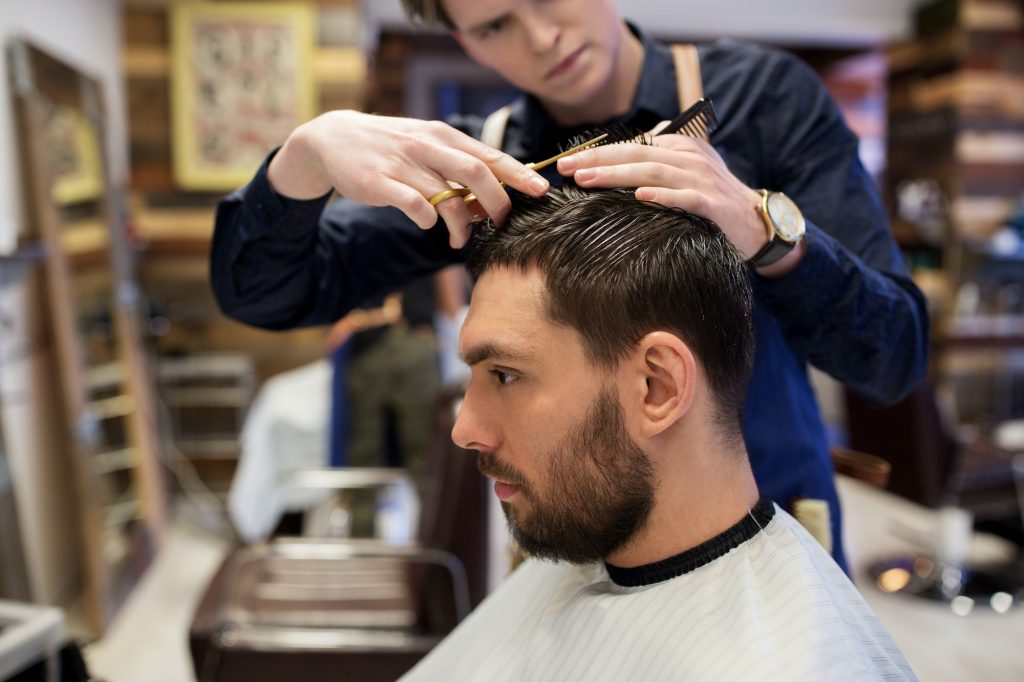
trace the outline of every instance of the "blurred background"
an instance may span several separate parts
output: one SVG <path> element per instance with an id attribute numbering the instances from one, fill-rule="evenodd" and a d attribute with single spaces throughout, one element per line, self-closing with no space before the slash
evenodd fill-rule
<path id="1" fill-rule="evenodd" d="M 416 660 L 509 570 L 500 518 L 471 460 L 447 442 L 459 376 L 442 353 L 463 300 L 447 301 L 443 281 L 430 282 L 434 303 L 417 313 L 415 292 L 382 303 L 343 327 L 270 333 L 239 325 L 220 314 L 209 289 L 207 264 L 216 201 L 250 179 L 266 154 L 299 123 L 332 108 L 439 119 L 456 112 L 488 113 L 516 93 L 467 59 L 445 33 L 407 28 L 398 0 L 175 2 L 171 0 L 0 0 L 0 536 L 0 679 L 81 679 L 80 650 L 94 678 L 110 680 L 347 679 L 390 679 Z M 862 159 L 880 187 L 902 255 L 928 299 L 933 328 L 929 380 L 902 404 L 882 410 L 815 372 L 814 382 L 843 474 L 841 455 L 880 457 L 892 470 L 873 484 L 840 475 L 853 577 L 923 680 L 1024 680 L 1021 556 L 1024 545 L 1024 53 L 1024 3 L 1014 0 L 705 1 L 619 3 L 621 14 L 666 42 L 746 39 L 791 50 L 817 70 L 861 140 Z M 389 342 L 390 329 L 409 329 L 426 340 L 441 376 L 427 393 L 427 426 L 406 427 L 407 405 L 393 396 L 376 396 L 381 470 L 346 469 L 355 410 L 381 387 L 353 384 L 360 350 Z M 419 487 L 405 474 L 409 428 L 420 428 L 430 484 Z M 363 489 L 373 490 L 365 539 L 355 509 Z"/>

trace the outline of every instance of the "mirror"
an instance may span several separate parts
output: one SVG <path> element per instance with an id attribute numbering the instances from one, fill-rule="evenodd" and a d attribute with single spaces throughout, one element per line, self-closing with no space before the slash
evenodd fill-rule
<path id="1" fill-rule="evenodd" d="M 22 551 L 14 488 L 5 448 L 2 419 L 0 419 L 0 599 L 28 601 L 31 597 Z"/>
<path id="2" fill-rule="evenodd" d="M 97 81 L 21 39 L 8 44 L 8 59 L 31 232 L 43 243 L 46 254 L 43 263 L 62 405 L 54 407 L 54 426 L 62 431 L 69 475 L 74 476 L 80 517 L 66 522 L 81 524 L 83 604 L 90 629 L 100 632 L 152 557 L 162 531 L 166 504 L 158 458 L 152 380 L 140 338 L 140 299 L 133 272 L 133 258 L 123 220 L 116 208 L 105 159 L 105 133 L 101 86 Z"/>

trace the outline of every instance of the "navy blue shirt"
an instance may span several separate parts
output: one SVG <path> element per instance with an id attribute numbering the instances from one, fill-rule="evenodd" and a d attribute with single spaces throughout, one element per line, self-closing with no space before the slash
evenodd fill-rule
<path id="1" fill-rule="evenodd" d="M 786 53 L 734 42 L 723 41 L 698 46 L 705 95 L 714 102 L 721 124 L 710 140 L 735 175 L 750 187 L 783 191 L 795 200 L 807 219 L 806 252 L 794 270 L 781 279 L 760 278 L 754 271 L 756 356 L 745 407 L 744 434 L 760 492 L 787 508 L 800 496 L 828 500 L 832 517 L 835 558 L 843 565 L 839 510 L 825 430 L 806 371 L 809 363 L 879 404 L 899 401 L 921 380 L 927 364 L 928 324 L 924 299 L 906 272 L 872 181 L 858 158 L 858 142 L 813 70 Z M 444 226 L 423 232 L 397 209 L 367 207 L 344 200 L 291 201 L 275 194 L 265 173 L 269 157 L 250 184 L 225 198 L 218 208 L 211 258 L 212 287 L 223 310 L 236 319 L 272 330 L 331 323 L 360 302 L 463 259 L 461 251 L 450 249 Z M 645 46 L 643 70 L 631 111 L 615 120 L 644 130 L 679 113 L 674 63 L 669 48 L 631 26 Z M 547 158 L 569 137 L 583 130 L 559 128 L 534 98 L 525 96 L 515 102 L 506 133 L 504 150 L 524 162 Z M 477 137 L 483 120 L 461 116 L 451 123 Z M 547 177 L 561 183 L 553 169 Z"/>

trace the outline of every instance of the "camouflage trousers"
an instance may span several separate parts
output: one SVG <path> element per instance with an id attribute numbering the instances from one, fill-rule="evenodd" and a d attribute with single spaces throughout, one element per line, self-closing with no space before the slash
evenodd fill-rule
<path id="1" fill-rule="evenodd" d="M 429 328 L 413 328 L 400 323 L 390 327 L 382 337 L 350 360 L 347 369 L 347 382 L 349 393 L 349 464 L 354 467 L 379 467 L 388 465 L 389 427 L 393 432 L 401 464 L 417 481 L 421 480 L 434 436 L 433 427 L 437 397 L 441 387 L 436 338 Z M 355 491 L 352 497 L 352 527 L 354 535 L 373 535 L 375 491 Z"/>

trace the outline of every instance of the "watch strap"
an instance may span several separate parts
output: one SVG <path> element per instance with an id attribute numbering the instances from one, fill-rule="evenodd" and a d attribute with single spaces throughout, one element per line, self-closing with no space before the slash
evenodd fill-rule
<path id="1" fill-rule="evenodd" d="M 776 237 L 774 233 L 770 237 L 769 242 L 750 258 L 747 262 L 755 268 L 765 267 L 778 261 L 791 251 L 796 245 L 796 243 L 790 243 Z"/>
<path id="2" fill-rule="evenodd" d="M 768 242 L 747 261 L 754 268 L 766 267 L 780 260 L 794 248 L 798 242 L 790 242 L 778 236 L 774 222 L 768 211 L 768 198 L 773 193 L 765 189 L 760 189 L 761 201 L 758 210 L 768 230 Z"/>

